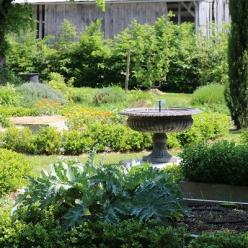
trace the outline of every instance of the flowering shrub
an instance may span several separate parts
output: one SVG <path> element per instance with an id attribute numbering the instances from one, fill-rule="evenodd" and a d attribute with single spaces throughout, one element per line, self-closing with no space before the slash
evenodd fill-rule
<path id="1" fill-rule="evenodd" d="M 111 123 L 114 118 L 115 115 L 111 112 L 105 111 L 101 111 L 89 108 L 84 108 L 76 106 L 68 106 L 68 107 L 61 110 L 61 114 L 63 114 L 68 120 L 68 124 L 71 129 L 76 129 L 76 130 L 80 129 L 85 130 L 87 126 L 88 125 L 96 122 L 97 123 L 101 124 L 102 123 Z"/>
<path id="2" fill-rule="evenodd" d="M 58 112 L 61 107 L 61 103 L 59 101 L 45 98 L 38 100 L 34 105 L 34 107 L 40 115 L 41 114 L 49 115 L 53 114 L 57 114 Z"/>

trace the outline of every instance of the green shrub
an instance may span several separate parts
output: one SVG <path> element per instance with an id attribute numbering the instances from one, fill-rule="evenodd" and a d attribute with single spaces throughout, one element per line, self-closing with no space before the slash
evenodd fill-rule
<path id="1" fill-rule="evenodd" d="M 70 87 L 72 88 L 68 88 L 68 96 L 69 100 L 75 103 L 79 103 L 92 104 L 92 100 L 95 93 L 96 89 L 87 87 L 77 88 Z"/>
<path id="2" fill-rule="evenodd" d="M 140 151 L 152 148 L 151 134 L 133 131 L 124 124 L 118 123 L 121 120 L 116 120 L 112 113 L 78 108 L 70 109 L 69 118 L 69 122 L 72 130 L 61 133 L 51 128 L 45 128 L 41 130 L 36 134 L 31 134 L 31 132 L 25 129 L 23 130 L 11 129 L 6 132 L 0 139 L 3 147 L 21 152 L 36 154 L 67 154 L 75 155 L 89 150 L 94 143 L 97 147 L 98 152 L 107 151 L 119 151 L 123 152 L 130 151 Z M 172 148 L 186 145 L 192 143 L 196 143 L 200 141 L 214 140 L 227 134 L 229 127 L 229 117 L 222 114 L 214 113 L 206 113 L 194 117 L 195 121 L 193 127 L 185 132 L 177 134 L 169 134 L 167 148 Z M 75 110 L 76 115 L 73 114 Z"/>
<path id="3" fill-rule="evenodd" d="M 225 88 L 224 85 L 218 84 L 209 84 L 211 85 L 202 86 L 196 89 L 194 92 L 191 103 L 195 105 L 203 105 L 210 106 L 221 105 L 225 105 L 225 101 L 224 92 Z"/>
<path id="4" fill-rule="evenodd" d="M 227 42 L 228 30 L 224 29 L 223 32 L 215 32 L 215 27 L 209 39 L 199 33 L 195 35 L 193 24 L 176 25 L 167 17 L 161 17 L 152 25 L 134 22 L 113 39 L 106 40 L 101 29 L 101 23 L 97 21 L 93 23 L 82 32 L 79 41 L 75 27 L 66 20 L 62 26 L 57 39 L 50 37 L 40 40 L 35 39 L 34 31 L 19 35 L 7 35 L 9 46 L 6 58 L 9 68 L 15 72 L 39 72 L 42 79 L 49 80 L 50 72 L 62 74 L 66 81 L 72 80 L 75 86 L 83 86 L 100 87 L 114 85 L 124 85 L 128 50 L 131 51 L 130 73 L 129 88 L 146 88 L 155 85 L 161 85 L 162 89 L 168 91 L 191 92 L 199 86 L 214 83 L 224 84 L 228 80 L 227 73 Z M 8 82 L 13 83 L 11 78 Z"/>
<path id="5" fill-rule="evenodd" d="M 103 104 L 107 104 L 120 103 L 126 100 L 125 97 L 125 93 L 121 88 L 117 87 L 106 87 L 108 88 L 103 88 L 96 91 L 95 95 L 93 97 L 93 103 L 99 105 Z"/>
<path id="6" fill-rule="evenodd" d="M 164 224 L 168 224 L 181 218 L 184 213 L 184 209 L 181 204 L 181 198 L 178 186 L 169 173 L 162 173 L 158 170 L 153 168 L 149 165 L 136 166 L 129 169 L 124 166 L 118 165 L 104 165 L 98 166 L 94 164 L 92 156 L 88 161 L 85 165 L 73 161 L 69 162 L 60 162 L 53 165 L 51 169 L 51 173 L 43 172 L 41 176 L 35 179 L 31 178 L 26 191 L 18 196 L 16 203 L 15 214 L 23 213 L 26 209 L 26 215 L 22 215 L 23 218 L 33 223 L 35 223 L 46 210 L 53 209 L 56 220 L 67 227 L 71 227 L 82 224 L 86 222 L 90 223 L 98 220 L 102 220 L 111 223 L 118 223 L 123 220 L 132 219 L 137 219 L 144 223 L 154 220 Z"/>
<path id="7" fill-rule="evenodd" d="M 5 86 L 1 86 L 0 89 L 0 105 L 10 105 L 15 106 L 19 104 L 20 102 L 20 98 L 19 94 L 18 94 L 13 86 L 9 85 Z"/>
<path id="8" fill-rule="evenodd" d="M 7 68 L 8 67 L 2 66 L 0 64 L 0 85 L 7 85 L 9 83 L 13 85 L 17 85 L 23 83 L 23 82 L 20 77 L 17 76 L 14 72 Z"/>
<path id="9" fill-rule="evenodd" d="M 209 145 L 205 143 L 196 144 L 189 146 L 185 148 L 181 155 L 182 160 L 181 165 L 185 178 L 191 181 L 214 183 L 230 184 L 235 185 L 248 185 L 247 181 L 248 167 L 248 162 L 247 158 L 248 154 L 248 145 L 235 145 L 234 143 L 226 141 L 220 141 L 220 142 Z"/>
<path id="10" fill-rule="evenodd" d="M 6 61 L 9 68 L 16 73 L 31 72 L 31 73 L 36 72 L 40 73 L 41 79 L 47 79 L 49 73 L 53 70 L 51 65 L 54 60 L 50 58 L 55 56 L 57 53 L 56 49 L 54 49 L 52 45 L 53 43 L 50 36 L 46 37 L 43 39 L 36 39 L 36 33 L 33 29 L 28 31 L 18 33 L 18 35 L 14 33 L 10 34 L 6 37 L 9 45 L 9 49 L 7 50 L 6 57 Z"/>
<path id="11" fill-rule="evenodd" d="M 120 79 L 114 83 L 124 82 L 124 76 L 126 69 L 127 54 L 130 49 L 130 80 L 129 84 L 130 88 L 148 88 L 156 84 L 159 84 L 167 75 L 171 58 L 174 52 L 173 40 L 175 31 L 175 26 L 168 17 L 159 17 L 153 25 L 145 24 L 142 25 L 135 21 L 127 28 L 115 37 L 113 41 L 112 50 L 113 55 L 109 61 L 111 63 L 110 66 L 116 75 L 118 75 Z"/>
<path id="12" fill-rule="evenodd" d="M 51 127 L 46 127 L 48 128 L 43 128 L 39 130 L 37 134 L 35 136 L 34 145 L 35 153 L 40 154 L 46 154 L 50 155 L 53 154 L 57 154 L 61 152 L 61 133 L 60 133 L 53 128 Z"/>
<path id="13" fill-rule="evenodd" d="M 4 248 L 15 247 L 15 248 L 30 247 L 55 248 L 57 247 L 66 248 L 63 241 L 63 234 L 61 226 L 56 226 L 53 216 L 49 212 L 45 213 L 41 222 L 36 224 L 28 223 L 11 218 L 9 213 L 5 211 L 4 215 L 5 216 L 1 215 L 0 226 L 0 247 Z"/>
<path id="14" fill-rule="evenodd" d="M 225 85 L 228 81 L 228 44 L 229 30 L 229 26 L 223 26 L 222 32 L 219 32 L 218 28 L 214 24 L 211 28 L 212 32 L 208 39 L 203 35 L 199 32 L 197 35 L 196 39 L 195 54 L 197 62 L 197 67 L 196 67 L 200 85 L 216 84 L 220 84 Z"/>
<path id="15" fill-rule="evenodd" d="M 121 124 L 110 125 L 106 124 L 95 124 L 89 126 L 88 133 L 97 146 L 98 151 L 104 151 L 108 150 L 117 151 L 138 151 L 143 150 L 147 148 L 151 148 L 151 135 L 149 134 L 134 131 L 127 127 Z"/>
<path id="16" fill-rule="evenodd" d="M 78 248 L 82 247 L 89 248 L 94 248 L 98 247 L 107 248 L 127 247 L 134 248 L 142 247 L 161 248 L 182 248 L 184 243 L 184 230 L 180 229 L 174 229 L 170 227 L 165 227 L 153 222 L 145 224 L 134 220 L 128 220 L 124 221 L 119 224 L 113 224 L 100 221 L 92 223 L 85 223 L 68 231 L 54 221 L 54 217 L 49 213 L 44 216 L 43 220 L 36 224 L 14 221 L 7 217 L 1 216 L 0 225 L 0 246 L 3 248 L 8 248 L 12 247 L 19 248 L 23 247 L 62 248 Z"/>
<path id="17" fill-rule="evenodd" d="M 36 62 L 39 58 L 38 54 L 39 52 L 37 48 L 37 43 L 35 39 L 36 36 L 34 31 L 29 30 L 28 32 L 22 32 L 20 36 L 14 35 L 15 34 L 8 35 L 7 39 L 9 44 L 9 48 L 7 52 L 7 63 L 10 68 L 16 72 L 37 72 L 36 67 Z"/>
<path id="18" fill-rule="evenodd" d="M 80 41 L 76 45 L 69 55 L 70 62 L 69 67 L 73 69 L 70 71 L 69 76 L 75 78 L 74 85 L 78 87 L 85 86 L 98 87 L 102 87 L 107 84 L 108 85 L 112 82 L 107 79 L 114 74 L 110 72 L 109 67 L 106 62 L 110 56 L 111 51 L 110 50 L 108 42 L 104 39 L 104 35 L 101 29 L 101 23 L 98 19 L 96 22 L 92 22 L 80 35 Z"/>
<path id="19" fill-rule="evenodd" d="M 23 97 L 23 104 L 26 106 L 32 106 L 38 101 L 43 99 L 47 99 L 55 101 L 61 104 L 65 104 L 65 100 L 62 94 L 59 92 L 51 88 L 47 85 L 39 83 L 35 83 L 29 82 L 31 83 L 26 83 L 22 85 L 17 88 L 17 92 L 19 92 Z"/>
<path id="20" fill-rule="evenodd" d="M 152 135 L 134 131 L 121 124 L 112 125 L 106 124 L 92 124 L 87 126 L 85 130 L 72 130 L 61 133 L 50 127 L 40 129 L 37 134 L 33 134 L 28 128 L 22 129 L 10 128 L 0 136 L 1 146 L 15 151 L 33 154 L 61 154 L 74 155 L 86 152 L 95 144 L 98 152 L 105 151 L 119 151 L 123 152 L 128 151 L 139 151 L 151 148 L 151 136 Z"/>
<path id="21" fill-rule="evenodd" d="M 134 90 L 132 90 L 128 92 L 127 91 L 126 95 L 128 106 L 129 107 L 141 107 L 154 106 L 156 99 L 155 95 L 148 91 Z"/>
<path id="22" fill-rule="evenodd" d="M 244 131 L 241 135 L 241 142 L 245 144 L 248 144 L 248 131 Z"/>
<path id="23" fill-rule="evenodd" d="M 79 130 L 86 130 L 88 125 L 96 123 L 101 124 L 110 124 L 119 123 L 118 119 L 117 114 L 112 113 L 114 112 L 98 110 L 93 108 L 87 108 L 76 105 L 69 105 L 61 110 L 61 114 L 65 116 L 67 119 L 69 128 Z"/>
<path id="24" fill-rule="evenodd" d="M 34 144 L 33 146 L 34 138 L 29 128 L 20 129 L 16 128 L 10 128 L 2 134 L 1 141 L 1 146 L 10 150 L 11 150 L 22 153 L 33 153 L 34 151 Z"/>
<path id="25" fill-rule="evenodd" d="M 200 236 L 196 239 L 191 242 L 187 247 L 190 248 L 244 248 L 248 247 L 248 238 L 247 234 L 243 234 L 228 232 L 217 232 L 215 233 L 207 233 Z"/>
<path id="26" fill-rule="evenodd" d="M 179 141 L 180 145 L 184 146 L 191 143 L 196 143 L 201 141 L 214 140 L 227 134 L 231 126 L 231 122 L 230 119 L 231 118 L 226 115 L 218 113 L 204 113 L 194 116 L 194 122 L 192 127 L 186 131 L 182 133 L 177 134 L 176 136 Z"/>
<path id="27" fill-rule="evenodd" d="M 91 147 L 93 143 L 93 141 L 89 136 L 88 134 L 81 131 L 82 132 L 75 130 L 70 130 L 72 131 L 67 131 L 63 133 L 62 141 L 61 145 L 63 154 L 76 155 L 80 154 L 89 150 Z"/>
<path id="28" fill-rule="evenodd" d="M 162 80 L 161 86 L 163 90 L 173 92 L 185 92 L 190 93 L 202 83 L 199 79 L 199 75 L 198 66 L 196 44 L 197 42 L 194 25 L 191 23 L 184 23 L 180 25 L 174 25 L 174 32 L 173 41 L 174 51 L 169 65 L 169 69 L 168 73 L 163 81 Z"/>
<path id="29" fill-rule="evenodd" d="M 10 123 L 9 119 L 1 114 L 0 115 L 0 127 L 1 127 L 5 128 L 10 127 L 11 123 Z"/>
<path id="30" fill-rule="evenodd" d="M 179 229 L 175 229 L 168 227 L 160 226 L 155 223 L 144 224 L 131 219 L 130 221 L 124 221 L 119 224 L 115 225 L 110 224 L 102 222 L 99 222 L 93 225 L 87 223 L 77 228 L 74 228 L 69 236 L 69 243 L 72 245 L 69 247 L 85 247 L 89 248 L 93 247 L 114 248 L 120 247 L 123 248 L 127 247 L 134 248 L 141 248 L 145 247 L 156 248 L 182 248 L 184 244 L 183 236 L 185 231 Z"/>
<path id="31" fill-rule="evenodd" d="M 0 114 L 5 117 L 22 116 L 34 116 L 38 115 L 38 113 L 36 109 L 32 108 L 28 108 L 13 106 L 0 106 Z"/>
<path id="32" fill-rule="evenodd" d="M 168 135 L 167 144 L 167 148 L 169 149 L 173 148 L 177 148 L 180 147 L 179 138 L 178 140 L 177 135 L 176 133 L 172 133 Z"/>
<path id="33" fill-rule="evenodd" d="M 25 175 L 26 177 L 29 173 L 30 169 L 30 165 L 23 155 L 4 149 L 0 149 L 0 197 L 4 194 L 8 193 L 17 189 L 23 186 L 26 180 L 25 179 Z"/>
<path id="34" fill-rule="evenodd" d="M 66 91 L 67 87 L 66 83 L 65 85 L 65 80 L 63 76 L 58 73 L 54 72 L 52 72 L 49 74 L 49 78 L 48 85 L 52 88 L 56 90 Z"/>

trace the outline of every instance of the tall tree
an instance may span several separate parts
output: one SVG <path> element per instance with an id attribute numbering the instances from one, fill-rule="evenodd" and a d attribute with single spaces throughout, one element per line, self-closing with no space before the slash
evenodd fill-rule
<path id="1" fill-rule="evenodd" d="M 227 90 L 226 98 L 231 114 L 233 120 L 235 124 L 238 129 L 248 127 L 248 0 L 230 0 L 230 12 L 232 21 L 231 26 L 231 31 L 229 43 L 229 84 Z"/>
<path id="2" fill-rule="evenodd" d="M 0 0 L 0 65 L 4 65 L 4 61 L 5 53 L 7 48 L 7 44 L 5 38 L 7 33 L 12 32 L 17 32 L 22 29 L 24 29 L 31 26 L 33 22 L 31 7 L 25 4 L 26 5 L 13 4 L 13 0 Z"/>

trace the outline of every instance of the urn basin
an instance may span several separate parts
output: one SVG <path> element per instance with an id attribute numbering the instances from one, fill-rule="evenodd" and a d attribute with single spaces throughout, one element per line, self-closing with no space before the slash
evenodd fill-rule
<path id="1" fill-rule="evenodd" d="M 122 115 L 128 116 L 127 125 L 134 130 L 144 132 L 149 132 L 153 133 L 153 149 L 151 154 L 145 157 L 143 157 L 143 161 L 148 162 L 155 164 L 164 163 L 170 163 L 177 162 L 178 158 L 174 157 L 168 153 L 166 145 L 167 141 L 167 137 L 166 133 L 171 132 L 178 132 L 183 131 L 192 126 L 193 122 L 192 115 L 202 112 L 197 109 L 189 108 L 169 108 L 165 109 L 137 108 L 130 108 L 132 109 L 127 109 L 121 112 Z"/>

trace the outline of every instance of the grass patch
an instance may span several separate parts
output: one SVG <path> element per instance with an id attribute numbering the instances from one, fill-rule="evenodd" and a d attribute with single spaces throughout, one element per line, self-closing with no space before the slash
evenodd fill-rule
<path id="1" fill-rule="evenodd" d="M 49 169 L 50 164 L 51 164 L 60 160 L 66 159 L 76 159 L 83 163 L 87 162 L 88 154 L 81 154 L 83 155 L 75 156 L 69 156 L 53 155 L 49 156 L 43 155 L 26 155 L 27 160 L 29 160 L 32 166 L 32 171 L 35 175 L 39 175 L 42 169 L 46 169 L 45 170 Z M 102 162 L 105 164 L 118 164 L 121 162 L 120 161 L 132 159 L 138 159 L 149 154 L 151 152 L 147 151 L 142 151 L 144 152 L 134 153 L 102 153 L 96 154 L 95 158 L 95 162 L 98 163 Z M 180 149 L 173 149 L 169 152 L 173 155 L 177 155 L 180 151 Z"/>
<path id="2" fill-rule="evenodd" d="M 30 160 L 34 174 L 39 174 L 42 169 L 49 169 L 49 165 L 59 160 L 64 159 L 76 159 L 83 163 L 87 161 L 88 155 L 89 154 L 83 154 L 79 156 L 68 156 L 54 155 L 50 156 L 42 155 L 37 155 L 33 156 L 27 155 L 27 159 Z M 104 162 L 104 164 L 117 164 L 121 161 L 124 160 L 141 158 L 141 157 L 146 155 L 150 152 L 142 152 L 138 153 L 104 153 L 96 154 L 95 159 L 95 163 Z"/>

